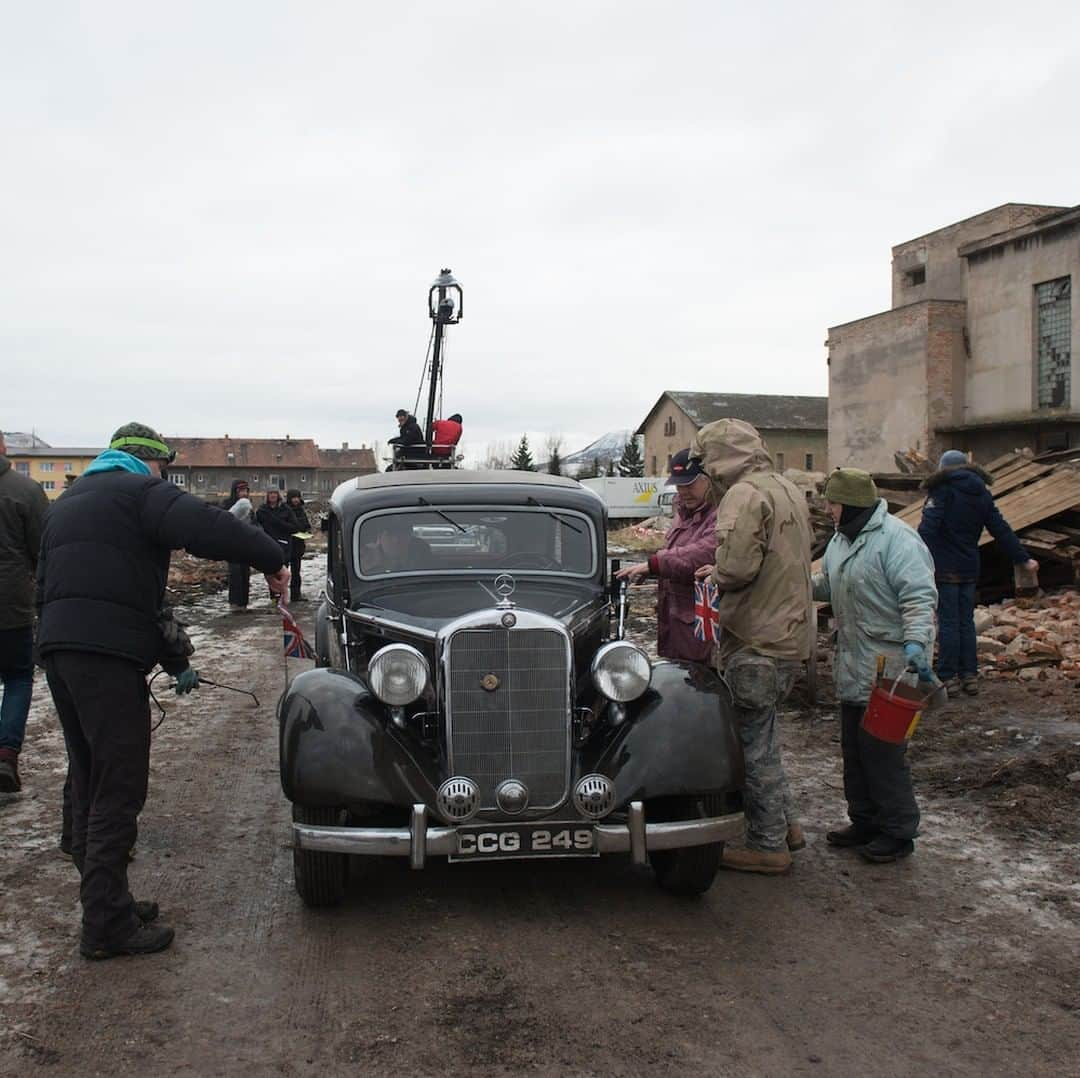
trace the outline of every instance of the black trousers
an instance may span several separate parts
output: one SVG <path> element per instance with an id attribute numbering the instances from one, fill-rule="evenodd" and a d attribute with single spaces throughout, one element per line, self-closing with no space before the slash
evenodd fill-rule
<path id="1" fill-rule="evenodd" d="M 231 606 L 237 606 L 246 607 L 249 603 L 250 569 L 247 564 L 229 563 L 228 572 L 228 601 Z"/>
<path id="2" fill-rule="evenodd" d="M 301 563 L 306 547 L 305 541 L 293 538 L 291 545 L 289 563 L 291 576 L 290 581 L 290 601 L 297 601 L 301 596 Z"/>
<path id="3" fill-rule="evenodd" d="M 90 947 L 114 947 L 128 938 L 139 926 L 127 880 L 128 852 L 136 845 L 137 819 L 147 795 L 150 742 L 148 692 L 145 674 L 137 664 L 123 659 L 83 652 L 53 652 L 45 658 L 47 679 L 64 733 L 68 753 L 71 788 L 72 854 L 81 875 L 80 896 L 83 908 L 82 941 Z"/>
<path id="4" fill-rule="evenodd" d="M 865 704 L 841 702 L 841 736 L 844 790 L 850 819 L 856 827 L 867 832 L 881 832 L 901 840 L 914 839 L 917 835 L 920 816 L 913 790 L 910 771 L 906 758 L 906 743 L 894 744 L 869 735 L 861 726 Z"/>

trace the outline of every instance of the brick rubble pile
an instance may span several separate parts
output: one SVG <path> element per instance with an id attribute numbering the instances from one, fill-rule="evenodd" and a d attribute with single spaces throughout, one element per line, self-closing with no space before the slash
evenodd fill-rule
<path id="1" fill-rule="evenodd" d="M 1003 680 L 1048 681 L 1071 679 L 1080 680 L 1080 591 L 1073 588 L 1031 599 L 1007 599 L 996 605 L 976 608 L 975 621 L 979 659 L 983 673 Z"/>

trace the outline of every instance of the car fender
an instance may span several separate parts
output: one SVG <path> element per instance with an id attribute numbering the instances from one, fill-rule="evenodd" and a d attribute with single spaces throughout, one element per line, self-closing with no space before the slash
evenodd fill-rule
<path id="1" fill-rule="evenodd" d="M 590 770 L 607 776 L 615 782 L 617 808 L 635 800 L 739 791 L 744 783 L 743 755 L 736 726 L 735 708 L 726 683 L 706 667 L 694 663 L 665 661 L 654 664 L 650 688 L 642 698 L 627 706 L 627 719 L 615 728 L 612 736 L 590 751 L 587 745 L 584 761 Z"/>
<path id="2" fill-rule="evenodd" d="M 280 704 L 280 775 L 283 792 L 289 800 L 310 807 L 390 804 L 404 807 L 419 803 L 433 805 L 439 779 L 435 764 L 412 738 L 387 720 L 385 707 L 371 694 L 364 681 L 354 674 L 334 668 L 315 668 L 295 677 Z"/>

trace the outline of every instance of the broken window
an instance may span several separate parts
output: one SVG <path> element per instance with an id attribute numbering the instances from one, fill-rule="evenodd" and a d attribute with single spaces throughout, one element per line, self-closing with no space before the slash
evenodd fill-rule
<path id="1" fill-rule="evenodd" d="M 1071 277 L 1064 277 L 1035 286 L 1037 316 L 1037 404 L 1039 408 L 1068 407 L 1071 399 Z"/>

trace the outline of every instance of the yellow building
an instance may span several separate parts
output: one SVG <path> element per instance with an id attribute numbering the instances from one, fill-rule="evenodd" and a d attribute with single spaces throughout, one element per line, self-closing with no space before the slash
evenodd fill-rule
<path id="1" fill-rule="evenodd" d="M 37 445 L 31 447 L 8 445 L 6 456 L 16 471 L 40 483 L 50 500 L 57 498 L 85 469 L 95 457 L 101 453 L 102 449 L 81 447 L 74 448 L 52 447 Z"/>

